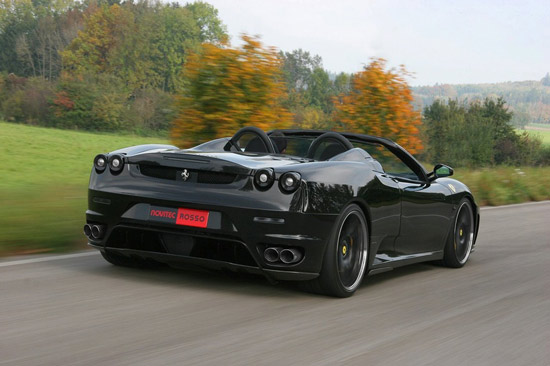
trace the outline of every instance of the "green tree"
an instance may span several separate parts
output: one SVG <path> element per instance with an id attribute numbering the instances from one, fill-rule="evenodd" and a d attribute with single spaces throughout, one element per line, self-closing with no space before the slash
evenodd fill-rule
<path id="1" fill-rule="evenodd" d="M 62 53 L 65 70 L 72 75 L 84 73 L 108 73 L 123 79 L 132 89 L 147 88 L 159 88 L 163 90 L 173 92 L 181 88 L 181 69 L 189 53 L 198 51 L 202 42 L 218 43 L 225 38 L 225 28 L 217 16 L 217 10 L 208 4 L 200 2 L 181 6 L 156 3 L 151 5 L 146 1 L 136 3 L 128 2 L 121 5 L 103 5 L 86 18 L 85 27 Z"/>
<path id="2" fill-rule="evenodd" d="M 36 20 L 33 13 L 33 5 L 30 0 L 26 1 L 0 0 L 0 70 L 5 72 L 31 76 L 33 74 L 26 74 L 25 65 L 20 62 L 16 49 L 17 40 L 21 37 L 31 32 L 36 27 Z"/>
<path id="3" fill-rule="evenodd" d="M 209 4 L 201 1 L 196 1 L 185 6 L 192 14 L 192 16 L 198 28 L 199 39 L 200 43 L 207 42 L 214 43 L 218 43 L 225 40 L 227 37 L 227 29 L 219 17 L 218 10 Z"/>
<path id="4" fill-rule="evenodd" d="M 487 98 L 482 101 L 476 100 L 469 103 L 460 103 L 456 100 L 449 100 L 445 103 L 439 100 L 434 101 L 431 105 L 425 108 L 423 113 L 424 127 L 428 140 L 427 156 L 429 160 L 456 165 L 486 166 L 493 164 L 532 164 L 538 160 L 537 155 L 541 147 L 538 140 L 531 138 L 526 134 L 518 135 L 510 123 L 512 115 L 502 98 L 493 99 Z"/>
<path id="5" fill-rule="evenodd" d="M 311 75 L 315 69 L 322 68 L 322 60 L 320 56 L 316 55 L 311 55 L 309 52 L 299 49 L 291 52 L 280 52 L 280 56 L 283 61 L 282 67 L 286 82 L 289 92 L 293 91 L 300 92 L 306 90 L 310 82 Z"/>
<path id="6" fill-rule="evenodd" d="M 336 96 L 349 94 L 351 90 L 351 85 L 352 75 L 342 72 L 340 74 L 336 75 L 336 76 L 333 83 L 334 93 Z"/>
<path id="7" fill-rule="evenodd" d="M 309 106 L 314 106 L 319 108 L 326 114 L 332 113 L 333 109 L 332 97 L 334 96 L 333 85 L 327 72 L 319 67 L 314 69 L 309 78 L 309 84 L 305 93 Z"/>
<path id="8" fill-rule="evenodd" d="M 528 106 L 523 103 L 518 105 L 514 109 L 512 118 L 511 122 L 513 126 L 520 129 L 524 129 L 526 125 L 530 124 L 530 115 L 528 111 Z"/>
<path id="9" fill-rule="evenodd" d="M 58 76 L 61 68 L 61 61 L 59 53 L 68 43 L 73 35 L 70 28 L 78 27 L 81 20 L 81 11 L 77 2 L 71 0 L 13 1 L 1 0 L 0 5 L 0 70 L 15 73 L 22 76 L 39 76 L 45 78 L 52 79 Z"/>
<path id="10" fill-rule="evenodd" d="M 187 8 L 164 7 L 158 14 L 159 20 L 155 22 L 157 29 L 151 33 L 154 35 L 153 43 L 159 51 L 158 57 L 155 61 L 155 70 L 161 77 L 161 83 L 156 86 L 164 90 L 167 90 L 172 92 L 180 90 L 183 84 L 181 74 L 182 67 L 188 55 L 199 50 L 202 36 L 201 29 L 193 17 L 193 13 Z"/>
<path id="11" fill-rule="evenodd" d="M 334 123 L 332 114 L 334 109 L 332 99 L 336 95 L 337 89 L 333 81 L 327 71 L 322 68 L 322 60 L 320 56 L 316 55 L 312 55 L 308 52 L 299 49 L 291 52 L 280 52 L 280 56 L 283 61 L 282 68 L 288 93 L 284 105 L 291 111 L 294 116 L 294 121 L 293 123 L 296 127 L 305 128 L 333 129 Z"/>
<path id="12" fill-rule="evenodd" d="M 503 98 L 499 97 L 496 100 L 491 98 L 485 98 L 482 104 L 480 105 L 482 116 L 491 121 L 494 131 L 494 139 L 495 141 L 515 135 L 513 126 L 510 123 L 513 114 L 509 110 Z M 472 106 L 478 106 L 475 102 Z"/>

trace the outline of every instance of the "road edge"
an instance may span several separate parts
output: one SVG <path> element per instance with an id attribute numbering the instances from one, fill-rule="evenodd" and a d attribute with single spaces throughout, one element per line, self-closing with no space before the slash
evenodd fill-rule
<path id="1" fill-rule="evenodd" d="M 508 208 L 512 208 L 526 206 L 544 204 L 550 204 L 550 200 L 545 200 L 541 201 L 534 201 L 521 203 L 504 205 L 496 206 L 484 206 L 480 207 L 481 211 L 499 209 Z"/>

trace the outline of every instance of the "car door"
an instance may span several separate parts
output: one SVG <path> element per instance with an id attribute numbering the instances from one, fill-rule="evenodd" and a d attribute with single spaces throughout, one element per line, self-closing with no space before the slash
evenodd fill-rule
<path id="1" fill-rule="evenodd" d="M 396 178 L 401 189 L 401 226 L 400 233 L 395 244 L 396 252 L 403 254 L 408 254 L 432 252 L 442 250 L 450 224 L 450 220 L 452 205 L 448 198 L 447 188 L 437 183 L 433 184 L 406 182 L 400 181 Z"/>
<path id="2" fill-rule="evenodd" d="M 401 154 L 399 149 L 390 150 L 384 146 L 376 146 L 376 151 L 370 152 L 380 163 L 386 175 L 398 184 L 400 191 L 401 208 L 400 231 L 394 245 L 395 252 L 403 255 L 437 251 L 442 249 L 449 228 L 452 204 L 448 198 L 448 189 L 435 182 L 428 182 L 423 169 L 411 156 L 405 153 Z"/>

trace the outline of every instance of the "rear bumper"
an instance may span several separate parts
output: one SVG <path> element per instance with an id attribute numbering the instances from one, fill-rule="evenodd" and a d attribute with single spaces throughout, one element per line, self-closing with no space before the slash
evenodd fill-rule
<path id="1" fill-rule="evenodd" d="M 305 214 L 300 212 L 234 207 L 220 205 L 188 203 L 138 197 L 90 190 L 89 207 L 86 213 L 87 223 L 106 225 L 105 235 L 100 239 L 89 238 L 89 245 L 101 251 L 112 251 L 126 256 L 146 258 L 171 265 L 191 264 L 213 269 L 220 269 L 264 275 L 272 280 L 308 280 L 317 277 L 321 269 L 326 244 L 337 216 L 332 214 Z M 205 228 L 177 225 L 173 222 L 159 220 L 149 216 L 150 207 L 172 209 L 184 208 L 209 211 L 212 219 Z M 288 248 L 297 248 L 303 252 L 304 256 L 297 264 L 269 263 L 263 258 L 263 250 L 269 246 Z"/>
<path id="2" fill-rule="evenodd" d="M 87 243 L 92 247 L 101 251 L 110 251 L 129 257 L 134 257 L 146 259 L 151 259 L 158 262 L 174 266 L 185 264 L 189 264 L 199 266 L 205 268 L 217 270 L 228 270 L 233 272 L 254 274 L 258 275 L 262 275 L 266 277 L 270 280 L 291 281 L 306 281 L 318 277 L 319 273 L 313 273 L 285 270 L 281 270 L 262 268 L 255 266 L 242 265 L 229 262 L 212 260 L 164 253 L 137 250 L 108 248 Z"/>

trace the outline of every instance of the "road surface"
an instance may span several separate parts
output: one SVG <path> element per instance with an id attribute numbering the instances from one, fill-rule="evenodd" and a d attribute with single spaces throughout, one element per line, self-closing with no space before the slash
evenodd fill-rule
<path id="1" fill-rule="evenodd" d="M 348 299 L 335 299 L 303 293 L 290 284 L 272 286 L 260 277 L 231 278 L 219 273 L 165 269 L 158 271 L 117 268 L 108 264 L 94 251 L 65 256 L 23 257 L 6 259 L 0 262 L 0 365 L 338 365 L 550 365 L 550 202 L 483 209 L 481 230 L 476 251 L 463 269 L 448 269 L 428 264 L 414 265 L 368 278 L 356 295 Z"/>

